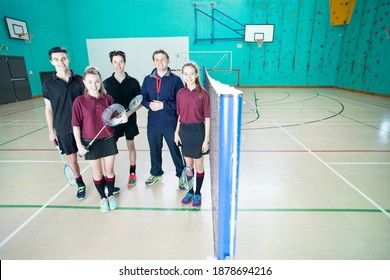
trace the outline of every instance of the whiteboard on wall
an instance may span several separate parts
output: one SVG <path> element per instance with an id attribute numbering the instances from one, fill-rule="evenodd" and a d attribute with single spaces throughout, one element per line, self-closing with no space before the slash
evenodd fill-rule
<path id="1" fill-rule="evenodd" d="M 137 79 L 141 85 L 145 76 L 148 76 L 155 67 L 152 60 L 152 55 L 155 50 L 162 49 L 167 52 L 170 58 L 170 62 L 169 67 L 174 69 L 183 62 L 178 62 L 177 53 L 185 52 L 189 52 L 189 37 L 149 37 L 147 38 L 122 38 L 100 39 L 87 39 L 87 47 L 89 64 L 98 68 L 102 76 L 103 80 L 112 75 L 114 71 L 109 58 L 109 52 L 116 50 L 124 51 L 126 55 L 126 64 L 125 71 L 131 76 Z"/>

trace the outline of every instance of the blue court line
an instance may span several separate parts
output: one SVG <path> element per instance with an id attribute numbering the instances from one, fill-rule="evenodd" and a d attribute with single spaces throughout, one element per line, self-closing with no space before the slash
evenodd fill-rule
<path id="1" fill-rule="evenodd" d="M 347 208 L 238 208 L 238 212 L 336 212 L 340 213 L 344 212 L 349 213 L 381 213 L 380 209 L 369 209 Z M 175 207 L 171 208 L 155 207 L 119 207 L 115 210 L 128 211 L 200 211 L 209 212 L 213 210 L 209 208 L 194 209 L 189 207 Z M 66 209 L 89 210 L 97 210 L 101 208 L 98 206 L 81 206 L 59 205 L 47 205 L 45 209 Z M 0 205 L 0 209 L 31 209 L 42 208 L 44 205 L 29 205 Z M 390 213 L 390 209 L 387 209 L 386 212 Z"/>

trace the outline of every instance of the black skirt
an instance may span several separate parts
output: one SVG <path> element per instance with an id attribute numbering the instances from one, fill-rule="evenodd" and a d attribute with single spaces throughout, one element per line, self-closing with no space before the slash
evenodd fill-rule
<path id="1" fill-rule="evenodd" d="M 98 139 L 88 148 L 89 152 L 84 155 L 86 156 L 84 156 L 86 160 L 94 160 L 118 154 L 118 151 L 116 141 L 114 134 L 113 135 L 107 138 L 102 139 Z M 91 140 L 83 139 L 82 140 L 83 145 L 87 146 Z"/>
<path id="2" fill-rule="evenodd" d="M 189 124 L 180 123 L 179 135 L 182 143 L 182 152 L 183 156 L 195 159 L 198 159 L 202 157 L 202 145 L 204 141 L 205 137 L 205 126 L 203 122 L 199 123 Z"/>

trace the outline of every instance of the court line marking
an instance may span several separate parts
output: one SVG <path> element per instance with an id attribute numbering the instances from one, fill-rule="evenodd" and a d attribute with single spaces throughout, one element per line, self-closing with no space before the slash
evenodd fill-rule
<path id="1" fill-rule="evenodd" d="M 344 149 L 330 149 L 328 150 L 323 149 L 319 150 L 311 150 L 312 152 L 319 153 L 386 153 L 390 152 L 390 149 L 387 150 L 383 149 L 352 149 L 348 150 Z M 257 153 L 255 152 L 264 153 L 280 153 L 278 152 L 284 153 L 291 152 L 302 153 L 306 153 L 309 151 L 302 149 L 241 149 L 240 152 L 243 153 Z M 54 148 L 0 148 L 0 152 L 50 152 L 54 151 L 58 153 L 58 151 Z M 144 152 L 150 152 L 150 149 L 137 149 L 137 151 Z M 163 149 L 162 152 L 169 152 L 169 149 Z M 118 151 L 129 151 L 126 149 L 118 149 Z"/>
<path id="2" fill-rule="evenodd" d="M 331 212 L 336 213 L 382 213 L 382 211 L 378 209 L 370 209 L 348 208 L 238 208 L 237 211 L 240 212 L 301 212 L 305 213 L 314 212 L 322 212 L 327 213 Z M 160 207 L 131 207 L 121 206 L 114 211 L 160 211 L 183 212 L 187 211 L 202 212 L 209 212 L 213 210 L 210 208 L 205 208 L 197 209 L 189 207 L 166 207 L 168 208 Z M 86 210 L 98 210 L 101 208 L 98 206 L 91 206 L 69 205 L 47 205 L 46 208 L 49 209 L 69 209 L 73 210 L 77 209 Z M 45 205 L 21 204 L 19 205 L 13 204 L 11 205 L 0 205 L 0 209 L 12 209 L 17 208 L 24 209 L 37 208 L 41 208 Z M 390 209 L 384 210 L 390 213 Z"/>
<path id="3" fill-rule="evenodd" d="M 1 248 L 7 243 L 25 227 L 36 217 L 46 208 L 48 208 L 49 204 L 53 201 L 61 194 L 70 186 L 68 182 L 57 194 L 56 194 L 43 205 L 31 216 L 17 228 L 0 243 L 0 248 Z M 81 172 L 82 175 L 89 167 L 89 164 L 88 166 L 84 168 Z"/>
<path id="4" fill-rule="evenodd" d="M 24 136 L 28 136 L 34 133 L 42 130 L 47 128 L 47 126 L 43 126 L 45 127 L 42 127 L 38 129 L 36 129 L 30 132 L 19 136 L 15 138 L 5 142 L 1 143 L 0 142 L 0 146 L 3 146 L 7 144 L 20 139 L 26 137 Z"/>
<path id="5" fill-rule="evenodd" d="M 373 110 L 377 108 L 368 109 L 363 107 L 356 107 L 355 109 L 353 103 L 345 104 L 340 101 L 340 96 L 337 96 L 339 99 L 333 98 L 334 94 L 330 94 L 325 92 L 325 95 L 322 95 L 323 92 L 319 90 L 315 90 L 319 98 L 320 97 L 330 99 L 339 103 L 342 107 L 341 111 L 331 116 L 329 116 L 323 119 L 308 121 L 298 122 L 298 120 L 289 120 L 289 124 L 283 125 L 279 125 L 283 127 L 296 126 L 307 124 L 318 123 L 332 118 L 341 114 L 344 110 L 345 105 L 354 109 L 365 110 Z M 362 124 L 369 127 L 383 131 L 385 133 L 390 133 L 390 132 L 377 127 L 373 125 L 368 124 L 369 120 L 363 121 L 359 121 L 348 117 L 344 115 L 343 117 L 350 120 L 354 121 L 358 124 Z M 247 122 L 243 123 L 242 130 L 250 130 L 271 129 L 278 127 L 265 126 L 255 127 L 244 127 L 244 125 L 248 124 L 253 122 Z M 276 107 L 267 107 L 261 107 L 261 111 L 272 108 L 274 110 L 279 108 Z M 332 107 L 326 107 L 325 110 L 334 113 L 331 109 L 334 110 L 332 105 Z M 295 108 L 285 107 L 290 110 Z M 367 104 L 369 103 L 362 101 L 358 101 Z M 291 121 L 295 121 L 296 122 L 291 124 Z M 324 108 L 317 107 L 324 110 Z M 300 109 L 306 109 L 305 107 Z M 291 102 L 285 103 L 290 104 Z M 326 96 L 328 95 L 333 97 Z M 311 108 L 314 109 L 314 107 Z"/>
<path id="6" fill-rule="evenodd" d="M 273 121 L 277 126 L 281 129 L 289 136 L 312 155 L 314 157 L 326 167 L 330 170 L 343 181 L 358 193 L 364 198 L 378 209 L 383 213 L 389 218 L 390 218 L 390 213 L 389 213 L 369 197 L 361 191 L 343 176 L 334 169 L 328 164 L 325 162 L 307 147 L 285 129 L 278 124 L 277 122 Z"/>
<path id="7" fill-rule="evenodd" d="M 256 149 L 252 149 L 250 150 L 241 150 L 241 152 L 254 153 L 258 152 L 261 153 L 306 153 L 310 152 L 308 150 L 300 149 Z M 311 152 L 316 153 L 385 153 L 390 152 L 390 150 L 370 150 L 366 149 L 352 150 L 347 150 L 341 149 L 339 150 L 311 150 Z"/>
<path id="8" fill-rule="evenodd" d="M 351 213 L 355 212 L 360 213 L 381 213 L 382 211 L 378 209 L 369 209 L 347 208 L 342 209 L 340 208 L 275 208 L 238 208 L 237 211 L 240 212 L 337 212 L 341 213 L 344 212 Z M 162 207 L 118 207 L 115 211 L 186 211 L 205 212 L 209 212 L 213 210 L 210 208 L 205 208 L 197 209 L 189 207 L 170 207 L 166 208 Z M 97 210 L 101 208 L 98 206 L 83 206 L 61 205 L 47 205 L 46 208 L 49 209 L 69 209 L 92 210 Z M 36 208 L 42 208 L 44 205 L 0 205 L 0 209 L 10 209 L 19 208 L 23 209 Z M 390 212 L 390 208 L 384 211 Z"/>
<path id="9" fill-rule="evenodd" d="M 389 109 L 386 104 L 381 103 L 379 99 L 378 102 L 374 102 L 370 99 L 368 100 L 364 99 L 359 99 L 359 97 L 364 97 L 356 94 L 352 95 L 350 94 L 354 92 L 348 92 L 348 95 L 344 94 L 345 95 L 340 95 L 340 92 L 337 92 L 332 89 L 328 88 L 324 88 L 322 93 L 334 96 L 336 96 L 341 99 L 345 99 L 351 102 L 350 106 L 353 106 L 352 102 L 362 103 L 365 105 L 370 105 L 375 106 L 381 108 Z M 343 93 L 346 93 L 344 89 L 337 89 L 343 91 Z M 362 109 L 368 109 L 363 106 Z M 361 108 L 360 106 L 357 108 Z M 331 92 L 328 91 L 331 90 Z M 367 97 L 368 96 L 364 96 L 365 97 Z M 375 96 L 378 97 L 380 96 Z M 367 108 L 370 109 L 372 108 Z"/>
<path id="10" fill-rule="evenodd" d="M 62 163 L 62 164 L 64 163 L 60 160 L 51 160 L 53 161 L 45 160 L 0 160 L 0 163 Z M 84 161 L 80 161 L 79 164 L 84 164 L 84 163 L 88 164 L 88 162 Z"/>
<path id="11" fill-rule="evenodd" d="M 329 165 L 390 165 L 390 162 L 328 162 Z"/>

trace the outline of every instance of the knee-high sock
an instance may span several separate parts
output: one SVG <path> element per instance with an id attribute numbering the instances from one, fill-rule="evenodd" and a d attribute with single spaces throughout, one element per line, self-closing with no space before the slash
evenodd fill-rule
<path id="1" fill-rule="evenodd" d="M 196 176 L 196 189 L 195 194 L 200 194 L 201 192 L 201 190 L 205 174 L 204 170 L 202 173 L 198 173 L 197 171 Z"/>
<path id="2" fill-rule="evenodd" d="M 106 182 L 105 181 L 104 177 L 100 178 L 102 179 L 95 181 L 97 180 L 93 180 L 96 188 L 98 192 L 101 197 L 102 198 L 106 198 L 106 196 L 104 190 Z"/>
<path id="3" fill-rule="evenodd" d="M 108 178 L 106 175 L 105 180 L 106 180 L 106 184 L 108 191 L 108 197 L 112 195 L 113 193 L 114 186 L 115 182 L 115 176 L 112 178 Z"/>

